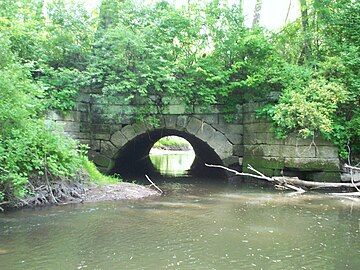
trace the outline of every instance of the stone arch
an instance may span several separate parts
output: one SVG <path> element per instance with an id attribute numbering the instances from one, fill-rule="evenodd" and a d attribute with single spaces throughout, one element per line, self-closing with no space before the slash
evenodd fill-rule
<path id="1" fill-rule="evenodd" d="M 233 145 L 224 134 L 217 130 L 209 124 L 197 117 L 180 115 L 176 116 L 170 115 L 164 117 L 162 122 L 159 127 L 154 128 L 144 123 L 136 123 L 127 125 L 112 134 L 109 141 L 101 141 L 100 154 L 104 159 L 104 170 L 108 173 L 120 173 L 127 168 L 131 173 L 139 172 L 144 168 L 148 168 L 151 166 L 147 157 L 150 150 L 154 143 L 159 139 L 166 136 L 173 135 L 179 136 L 185 138 L 193 146 L 196 156 L 193 166 L 195 170 L 200 171 L 205 162 L 227 165 L 227 160 L 232 158 L 233 150 Z"/>

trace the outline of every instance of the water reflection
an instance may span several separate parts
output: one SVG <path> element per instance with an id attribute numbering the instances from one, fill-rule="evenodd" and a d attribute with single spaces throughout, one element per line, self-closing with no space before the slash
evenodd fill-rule
<path id="1" fill-rule="evenodd" d="M 194 151 L 159 151 L 154 153 L 150 153 L 150 159 L 155 167 L 162 175 L 171 176 L 181 176 L 186 175 L 188 170 L 190 169 L 193 162 L 195 158 L 195 154 Z"/>

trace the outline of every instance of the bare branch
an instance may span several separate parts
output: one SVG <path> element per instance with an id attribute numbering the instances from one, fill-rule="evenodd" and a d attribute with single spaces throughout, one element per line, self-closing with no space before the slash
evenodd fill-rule
<path id="1" fill-rule="evenodd" d="M 218 165 L 204 164 L 208 167 L 216 168 L 220 168 L 233 173 L 240 176 L 247 176 L 265 180 L 274 183 L 275 187 L 279 189 L 290 189 L 296 191 L 296 194 L 306 192 L 306 189 L 334 188 L 354 188 L 358 190 L 358 186 L 360 186 L 360 183 L 354 183 L 352 178 L 352 183 L 340 183 L 324 182 L 320 182 L 301 180 L 296 177 L 288 177 L 284 176 L 278 177 L 269 177 L 265 175 L 259 171 L 255 169 L 249 164 L 247 167 L 250 170 L 255 172 L 256 174 L 245 173 L 239 172 L 233 169 L 228 168 L 224 166 Z M 360 196 L 360 192 L 347 192 L 343 193 L 329 193 L 329 195 L 340 196 L 347 196 L 348 193 L 350 197 L 351 196 Z"/>
<path id="2" fill-rule="evenodd" d="M 250 171 L 251 170 L 255 172 L 261 176 L 265 179 L 267 179 L 269 181 L 273 181 L 273 179 L 267 176 L 266 176 L 252 167 L 249 163 L 247 167 Z"/>
<path id="3" fill-rule="evenodd" d="M 344 167 L 347 168 L 352 169 L 350 170 L 355 170 L 360 171 L 360 168 L 358 167 L 351 166 L 347 164 L 345 164 Z"/>
<path id="4" fill-rule="evenodd" d="M 150 187 L 153 186 L 162 194 L 163 192 L 149 177 L 148 175 L 145 175 L 146 179 L 151 183 Z"/>
<path id="5" fill-rule="evenodd" d="M 264 176 L 266 177 L 260 175 L 256 175 L 248 173 L 241 173 L 235 170 L 228 168 L 224 166 L 218 165 L 206 164 L 206 163 L 204 164 L 208 167 L 216 168 L 220 168 L 228 171 L 233 173 L 237 175 L 244 176 L 254 177 L 255 178 L 267 180 L 268 180 L 269 182 L 268 177 Z"/>

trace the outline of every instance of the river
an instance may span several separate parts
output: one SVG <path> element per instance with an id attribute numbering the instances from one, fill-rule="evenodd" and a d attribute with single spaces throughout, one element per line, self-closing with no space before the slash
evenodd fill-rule
<path id="1" fill-rule="evenodd" d="M 170 173 L 159 184 L 166 194 L 164 196 L 137 201 L 120 201 L 58 206 L 18 210 L 0 214 L 0 269 L 172 269 L 360 269 L 360 236 L 359 232 L 360 204 L 351 201 L 331 198 L 320 194 L 293 196 L 267 188 L 245 185 L 237 185 L 220 181 L 187 177 L 174 164 L 188 164 L 185 154 L 179 153 L 172 157 L 163 155 L 152 157 L 153 162 L 164 173 Z"/>

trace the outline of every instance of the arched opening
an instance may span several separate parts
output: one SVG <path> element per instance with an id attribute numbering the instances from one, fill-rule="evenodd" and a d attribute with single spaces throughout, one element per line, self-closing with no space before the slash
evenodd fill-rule
<path id="1" fill-rule="evenodd" d="M 133 177 L 137 176 L 142 177 L 146 174 L 150 176 L 162 176 L 161 172 L 156 169 L 150 158 L 150 151 L 156 142 L 160 139 L 167 136 L 178 136 L 190 143 L 195 154 L 194 160 L 188 172 L 191 176 L 226 179 L 226 173 L 222 170 L 206 167 L 204 163 L 213 164 L 223 164 L 220 158 L 216 153 L 208 144 L 195 136 L 184 131 L 180 131 L 171 129 L 156 129 L 137 136 L 125 144 L 116 155 L 114 162 L 110 171 L 111 174 L 118 174 L 125 178 Z"/>
<path id="2" fill-rule="evenodd" d="M 180 176 L 184 176 L 188 174 L 195 159 L 195 153 L 190 143 L 185 139 L 181 137 L 177 136 L 167 136 L 160 139 L 154 144 L 149 153 L 149 157 L 154 167 L 158 171 L 163 175 L 168 176 L 172 176 L 176 177 Z"/>

